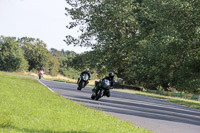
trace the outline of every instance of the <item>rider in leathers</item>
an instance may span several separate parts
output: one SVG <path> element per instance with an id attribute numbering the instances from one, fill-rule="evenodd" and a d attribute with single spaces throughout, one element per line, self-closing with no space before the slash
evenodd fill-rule
<path id="1" fill-rule="evenodd" d="M 89 68 L 88 68 L 80 74 L 81 77 L 84 73 L 88 74 L 89 78 L 90 81 L 91 78 Z M 86 86 L 89 82 L 87 80 Z M 78 82 L 80 79 L 81 78 L 78 78 Z"/>
<path id="2" fill-rule="evenodd" d="M 109 80 L 110 82 L 110 88 L 112 89 L 115 82 L 114 79 L 114 73 L 112 72 L 110 72 L 109 75 L 104 78 L 100 80 L 100 82 L 105 79 Z M 94 90 L 93 90 L 95 93 L 96 95 L 96 93 L 100 88 L 101 86 L 98 82 L 97 85 L 96 85 Z M 110 90 L 107 90 L 106 95 L 108 97 L 110 97 Z"/>
<path id="3" fill-rule="evenodd" d="M 43 75 L 44 71 L 44 67 L 42 65 L 38 70 L 38 73 L 41 71 Z"/>

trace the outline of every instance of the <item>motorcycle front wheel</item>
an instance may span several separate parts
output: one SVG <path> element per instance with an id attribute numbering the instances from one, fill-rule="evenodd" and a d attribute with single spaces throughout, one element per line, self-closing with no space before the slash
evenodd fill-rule
<path id="1" fill-rule="evenodd" d="M 81 90 L 82 88 L 82 83 L 84 83 L 80 81 L 78 84 L 77 90 Z"/>
<path id="2" fill-rule="evenodd" d="M 91 98 L 93 101 L 95 98 L 95 97 L 92 93 Z"/>
<path id="3" fill-rule="evenodd" d="M 81 87 L 84 88 L 85 86 L 85 82 L 82 82 Z"/>
<path id="4" fill-rule="evenodd" d="M 99 89 L 96 93 L 96 100 L 99 100 L 102 96 L 102 89 Z"/>

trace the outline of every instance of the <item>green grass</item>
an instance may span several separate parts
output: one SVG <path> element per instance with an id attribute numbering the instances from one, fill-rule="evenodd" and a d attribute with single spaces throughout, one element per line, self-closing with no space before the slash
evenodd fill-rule
<path id="1" fill-rule="evenodd" d="M 149 131 L 139 128 L 127 122 L 119 120 L 114 117 L 98 111 L 97 110 L 93 110 L 80 104 L 75 103 L 62 97 L 55 93 L 53 93 L 43 86 L 36 81 L 31 79 L 4 75 L 0 75 L 0 133 L 22 133 L 20 132 L 28 133 L 95 133 L 93 132 L 102 133 L 143 133 L 143 132 L 147 133 L 151 131 Z"/>
<path id="2" fill-rule="evenodd" d="M 26 77 L 37 78 L 38 78 L 38 76 L 34 76 L 29 74 L 25 74 L 22 72 L 10 72 L 0 71 L 0 74 L 3 75 L 13 75 Z"/>
<path id="3" fill-rule="evenodd" d="M 22 72 L 8 72 L 0 71 L 0 75 L 11 75 L 15 76 L 13 75 L 17 76 L 21 76 L 31 78 L 38 78 L 38 76 L 36 76 L 29 74 L 25 74 Z M 43 77 L 42 79 L 44 79 L 54 81 L 63 82 L 68 83 L 77 84 L 77 81 L 75 82 L 67 80 L 60 79 L 59 77 L 47 78 Z M 94 87 L 94 85 L 90 84 L 86 85 L 89 86 Z"/>
<path id="4" fill-rule="evenodd" d="M 4 75 L 17 76 L 21 76 L 29 78 L 38 78 L 38 76 L 36 76 L 28 74 L 24 74 L 21 72 L 8 72 L 0 71 L 0 75 Z M 54 81 L 63 82 L 76 84 L 76 82 L 66 80 L 62 80 L 58 78 L 43 78 L 45 77 L 41 78 L 44 79 Z"/>
<path id="5" fill-rule="evenodd" d="M 200 102 L 198 101 L 191 100 L 180 98 L 173 97 L 167 96 L 163 96 L 155 94 L 153 94 L 145 92 L 131 90 L 123 89 L 114 89 L 118 91 L 133 93 L 134 94 L 142 95 L 150 97 L 153 97 L 161 99 L 175 103 L 187 106 L 193 108 L 199 109 L 200 111 Z"/>

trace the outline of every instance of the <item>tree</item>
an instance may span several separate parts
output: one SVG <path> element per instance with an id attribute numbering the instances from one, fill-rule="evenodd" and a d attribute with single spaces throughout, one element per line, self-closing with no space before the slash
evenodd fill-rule
<path id="1" fill-rule="evenodd" d="M 28 67 L 28 63 L 27 62 L 24 58 L 21 48 L 19 46 L 15 37 L 5 37 L 1 36 L 0 39 L 0 70 L 5 71 L 26 71 Z"/>
<path id="2" fill-rule="evenodd" d="M 66 43 L 75 45 L 92 47 L 98 55 L 92 54 L 95 59 L 96 63 L 92 62 L 92 64 L 95 64 L 95 68 L 104 68 L 104 71 L 114 71 L 119 76 L 123 78 L 130 84 L 137 84 L 145 86 L 147 88 L 155 89 L 162 88 L 166 90 L 170 87 L 174 87 L 181 90 L 193 88 L 197 89 L 199 85 L 199 68 L 199 56 L 200 20 L 200 1 L 178 0 L 121 0 L 117 1 L 111 0 L 100 1 L 96 0 L 75 1 L 67 0 L 67 3 L 73 8 L 66 8 L 67 14 L 71 16 L 73 21 L 68 25 L 68 29 L 79 26 L 82 33 L 77 39 L 71 36 L 66 37 Z M 83 57 L 86 55 L 80 55 Z"/>
<path id="3" fill-rule="evenodd" d="M 51 48 L 50 50 L 52 55 L 58 57 L 72 57 L 76 56 L 76 53 L 73 51 L 68 51 L 67 49 L 65 52 L 63 48 L 61 51 L 60 51 L 54 48 Z"/>
<path id="4" fill-rule="evenodd" d="M 50 74 L 51 75 L 55 75 L 53 76 L 57 75 L 59 70 L 60 64 L 57 58 L 49 54 L 48 57 L 48 62 L 46 66 L 47 67 L 46 72 Z"/>
<path id="5" fill-rule="evenodd" d="M 25 59 L 28 61 L 29 65 L 29 71 L 33 69 L 37 70 L 38 69 L 42 66 L 46 67 L 45 66 L 47 65 L 49 54 L 50 56 L 50 52 L 46 49 L 46 44 L 40 40 L 38 39 L 24 37 L 18 40 L 18 41 L 20 44 L 24 52 Z"/>

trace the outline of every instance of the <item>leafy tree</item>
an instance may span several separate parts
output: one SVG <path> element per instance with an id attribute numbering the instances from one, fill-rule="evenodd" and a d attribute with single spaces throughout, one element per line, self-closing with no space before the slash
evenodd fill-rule
<path id="1" fill-rule="evenodd" d="M 29 71 L 33 69 L 38 69 L 42 66 L 46 67 L 45 66 L 47 65 L 49 54 L 50 56 L 50 52 L 46 49 L 46 44 L 40 40 L 38 39 L 24 37 L 18 40 L 18 41 L 22 47 L 23 51 L 24 51 L 24 55 L 25 59 L 29 62 Z"/>
<path id="2" fill-rule="evenodd" d="M 51 75 L 55 75 L 53 76 L 57 75 L 59 70 L 60 64 L 57 58 L 51 55 L 49 55 L 48 58 L 48 62 L 46 67 L 49 68 L 45 71 Z"/>
<path id="3" fill-rule="evenodd" d="M 26 71 L 28 67 L 28 63 L 27 62 L 24 58 L 22 51 L 17 42 L 15 37 L 5 37 L 1 36 L 0 39 L 0 70 L 5 71 Z"/>
<path id="4" fill-rule="evenodd" d="M 51 48 L 50 50 L 52 55 L 58 57 L 72 57 L 76 56 L 76 53 L 73 51 L 67 51 L 69 50 L 64 51 L 63 49 L 60 51 L 54 48 Z"/>
<path id="5" fill-rule="evenodd" d="M 82 33 L 77 39 L 71 36 L 67 36 L 65 41 L 68 44 L 83 46 L 89 46 L 93 48 L 95 52 L 91 52 L 81 55 L 82 59 L 78 57 L 73 60 L 80 63 L 79 66 L 87 64 L 94 67 L 99 70 L 108 71 L 112 70 L 119 76 L 123 78 L 130 84 L 137 84 L 142 85 L 147 88 L 156 89 L 160 87 L 167 90 L 170 87 L 174 87 L 180 90 L 196 91 L 199 86 L 199 56 L 200 20 L 200 1 L 178 0 L 121 0 L 117 1 L 111 0 L 100 1 L 96 0 L 75 1 L 67 0 L 67 3 L 73 8 L 66 8 L 67 15 L 71 15 L 73 21 L 68 26 L 69 29 L 78 26 Z M 87 59 L 87 54 L 94 59 L 92 62 Z M 86 62 L 81 62 L 82 60 L 86 60 Z"/>

